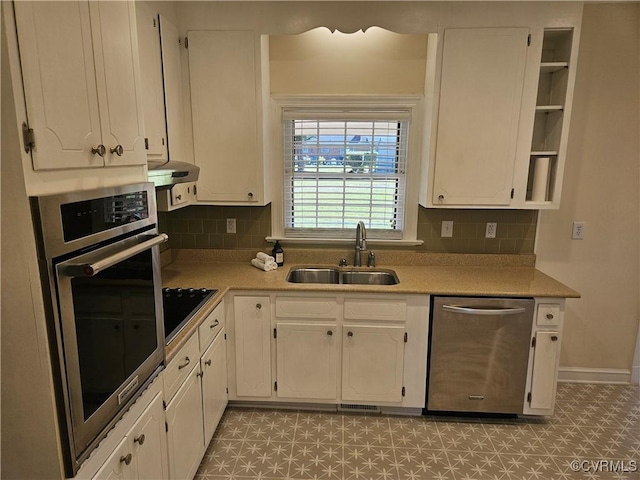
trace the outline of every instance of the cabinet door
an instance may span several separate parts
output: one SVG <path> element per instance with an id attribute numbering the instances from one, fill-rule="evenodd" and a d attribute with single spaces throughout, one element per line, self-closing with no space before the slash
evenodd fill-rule
<path id="1" fill-rule="evenodd" d="M 556 387 L 558 359 L 560 343 L 559 338 L 559 333 L 556 331 L 538 331 L 535 336 L 536 340 L 534 353 L 532 379 L 531 384 L 531 393 L 530 408 L 535 409 L 552 409 L 554 405 Z"/>
<path id="2" fill-rule="evenodd" d="M 443 56 L 436 144 L 434 180 L 432 201 L 434 205 L 510 205 L 517 139 L 527 48 L 528 28 L 480 28 L 476 29 L 447 29 L 444 33 Z"/>
<path id="3" fill-rule="evenodd" d="M 15 16 L 20 48 L 25 97 L 30 126 L 35 132 L 36 147 L 31 153 L 34 170 L 97 167 L 104 166 L 103 158 L 91 153 L 91 149 L 102 143 L 89 10 L 89 1 L 68 1 L 64 2 L 15 2 Z"/>
<path id="4" fill-rule="evenodd" d="M 93 478 L 93 480 L 113 480 L 118 479 L 126 480 L 138 478 L 137 477 L 133 460 L 132 450 L 129 439 L 125 436 L 113 452 Z"/>
<path id="5" fill-rule="evenodd" d="M 188 35 L 189 43 L 189 62 L 195 162 L 200 168 L 197 195 L 198 201 L 249 202 L 257 200 L 257 169 L 262 157 L 259 151 L 257 128 L 258 124 L 254 33 L 250 31 L 190 31 Z"/>
<path id="6" fill-rule="evenodd" d="M 89 4 L 93 42 L 102 136 L 102 144 L 106 147 L 105 166 L 123 165 L 146 165 L 146 156 L 144 142 L 144 127 L 137 39 L 137 31 L 134 2 L 106 2 L 93 2 Z M 119 147 L 123 148 L 121 156 L 111 150 Z"/>
<path id="7" fill-rule="evenodd" d="M 343 329 L 342 400 L 350 401 L 387 402 L 400 402 L 402 398 L 402 389 L 404 350 L 404 327 L 398 326 L 367 326 L 345 325 Z"/>
<path id="8" fill-rule="evenodd" d="M 200 377 L 200 366 L 197 362 L 186 380 L 167 407 L 166 413 L 170 474 L 170 479 L 177 480 L 193 478 L 203 454 L 205 446 L 204 440 L 201 382 Z"/>
<path id="9" fill-rule="evenodd" d="M 284 398 L 312 398 L 333 400 L 337 399 L 337 357 L 338 333 L 336 324 L 282 323 L 278 323 L 276 344 L 277 354 L 277 379 L 278 385 L 277 396 Z"/>
<path id="10" fill-rule="evenodd" d="M 165 429 L 165 417 L 162 402 L 162 394 L 159 393 L 138 420 L 127 436 L 133 447 L 133 459 L 135 463 L 139 480 L 153 480 L 169 478 L 167 440 Z"/>
<path id="11" fill-rule="evenodd" d="M 146 154 L 148 159 L 162 161 L 167 159 L 167 148 L 165 140 L 166 133 L 164 95 L 163 84 L 162 59 L 160 49 L 160 35 L 158 17 L 154 10 L 147 4 L 142 2 L 136 2 L 136 13 L 139 59 L 140 63 L 143 105 L 144 128 L 146 143 Z"/>
<path id="12" fill-rule="evenodd" d="M 270 312 L 270 297 L 234 297 L 235 326 L 235 348 L 236 392 L 237 396 L 260 397 L 271 397 L 272 388 L 271 377 L 271 366 L 270 337 L 271 333 Z"/>
<path id="13" fill-rule="evenodd" d="M 201 366 L 203 374 L 203 396 L 204 426 L 205 444 L 208 444 L 213 435 L 228 402 L 227 387 L 226 357 L 225 340 L 225 332 L 221 331 L 203 355 L 201 361 Z"/>
<path id="14" fill-rule="evenodd" d="M 164 94 L 167 129 L 167 133 L 169 156 L 170 160 L 186 161 L 186 150 L 184 129 L 185 117 L 182 90 L 181 39 L 180 41 L 178 28 L 160 14 L 160 26 L 163 76 L 164 80 Z"/>

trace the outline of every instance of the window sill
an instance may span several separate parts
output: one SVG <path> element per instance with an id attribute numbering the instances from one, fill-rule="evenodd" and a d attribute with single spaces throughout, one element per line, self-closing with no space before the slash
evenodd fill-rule
<path id="1" fill-rule="evenodd" d="M 305 245 L 314 244 L 349 245 L 353 245 L 355 241 L 355 237 L 352 239 L 326 238 L 319 237 L 311 238 L 270 237 L 265 237 L 266 242 L 274 243 L 277 241 L 285 242 L 292 245 L 296 244 Z M 367 245 L 374 245 L 403 246 L 419 246 L 423 244 L 423 240 L 401 240 L 379 239 L 367 239 Z"/>

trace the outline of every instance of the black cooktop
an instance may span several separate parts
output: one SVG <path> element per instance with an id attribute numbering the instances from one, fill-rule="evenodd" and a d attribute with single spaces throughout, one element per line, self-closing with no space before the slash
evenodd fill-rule
<path id="1" fill-rule="evenodd" d="M 162 292 L 163 298 L 164 321 L 165 333 L 165 340 L 168 345 L 182 329 L 217 291 L 203 288 L 164 288 Z"/>

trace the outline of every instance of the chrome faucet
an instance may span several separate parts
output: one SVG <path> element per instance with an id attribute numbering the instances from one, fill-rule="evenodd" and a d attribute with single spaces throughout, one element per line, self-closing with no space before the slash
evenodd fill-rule
<path id="1" fill-rule="evenodd" d="M 359 221 L 356 228 L 355 254 L 354 259 L 354 266 L 358 267 L 361 266 L 361 252 L 367 248 L 366 241 L 366 232 L 364 223 L 361 221 Z"/>

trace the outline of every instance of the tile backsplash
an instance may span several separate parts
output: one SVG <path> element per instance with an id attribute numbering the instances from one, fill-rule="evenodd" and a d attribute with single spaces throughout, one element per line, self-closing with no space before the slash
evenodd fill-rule
<path id="1" fill-rule="evenodd" d="M 533 253 L 538 212 L 534 210 L 430 209 L 420 207 L 418 218 L 418 238 L 424 241 L 423 245 L 404 249 L 420 252 L 457 253 L 502 253 L 506 254 Z M 273 245 L 264 240 L 271 232 L 271 204 L 264 207 L 243 207 L 194 205 L 170 212 L 159 212 L 159 230 L 169 234 L 170 238 L 168 248 L 185 249 L 189 248 L 206 249 L 249 249 L 270 250 Z M 453 236 L 449 238 L 441 238 L 441 221 L 453 221 Z M 486 222 L 497 222 L 496 239 L 485 239 Z M 236 234 L 226 234 L 226 218 L 236 218 Z M 323 248 L 327 245 L 305 245 L 305 248 Z M 376 246 L 378 250 L 399 248 Z"/>

